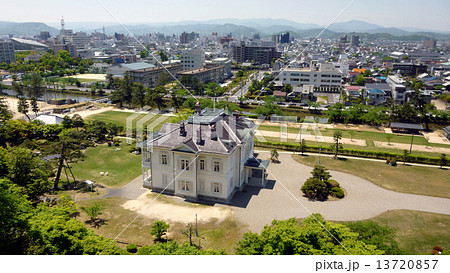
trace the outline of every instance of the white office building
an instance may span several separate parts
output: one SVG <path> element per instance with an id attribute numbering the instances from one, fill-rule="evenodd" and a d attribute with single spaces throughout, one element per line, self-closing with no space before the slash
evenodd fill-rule
<path id="1" fill-rule="evenodd" d="M 289 84 L 293 86 L 306 85 L 313 85 L 316 87 L 322 86 L 325 87 L 341 87 L 342 72 L 335 68 L 332 63 L 320 63 L 318 64 L 312 63 L 309 68 L 290 68 L 286 69 L 280 74 L 280 78 L 284 85 Z"/>

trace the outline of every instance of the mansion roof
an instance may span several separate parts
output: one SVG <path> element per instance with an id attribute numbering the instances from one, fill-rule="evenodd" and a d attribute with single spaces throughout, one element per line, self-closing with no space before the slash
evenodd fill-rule
<path id="1" fill-rule="evenodd" d="M 165 123 L 157 133 L 153 135 L 153 138 L 146 141 L 147 145 L 166 148 L 170 150 L 179 150 L 188 151 L 194 153 L 204 152 L 208 153 L 227 154 L 231 153 L 238 145 L 244 143 L 253 138 L 253 130 L 256 126 L 253 122 L 238 116 L 237 114 L 230 115 L 221 110 L 212 109 L 206 108 L 199 113 L 192 115 L 189 119 L 178 124 L 170 123 Z"/>

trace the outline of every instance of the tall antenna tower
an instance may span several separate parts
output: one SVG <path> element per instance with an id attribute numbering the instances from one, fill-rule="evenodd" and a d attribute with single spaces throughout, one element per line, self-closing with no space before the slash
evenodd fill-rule
<path id="1" fill-rule="evenodd" d="M 103 39 L 106 40 L 105 27 L 104 25 L 103 28 Z"/>
<path id="2" fill-rule="evenodd" d="M 65 28 L 65 24 L 63 16 L 61 20 L 61 25 L 63 31 Z"/>

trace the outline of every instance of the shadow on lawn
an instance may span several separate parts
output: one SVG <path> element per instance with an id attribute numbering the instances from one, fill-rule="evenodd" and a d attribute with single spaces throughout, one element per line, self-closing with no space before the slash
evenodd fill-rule
<path id="1" fill-rule="evenodd" d="M 107 224 L 108 222 L 108 220 L 100 218 L 96 218 L 98 219 L 92 220 L 90 219 L 85 221 L 85 223 L 90 225 L 94 228 L 98 229 L 102 226 Z"/>

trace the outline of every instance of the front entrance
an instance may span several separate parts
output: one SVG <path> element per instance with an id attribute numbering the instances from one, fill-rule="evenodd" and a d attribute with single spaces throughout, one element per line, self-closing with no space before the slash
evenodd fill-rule
<path id="1" fill-rule="evenodd" d="M 247 167 L 247 184 L 251 186 L 264 187 L 265 185 L 265 170 L 256 168 Z"/>

